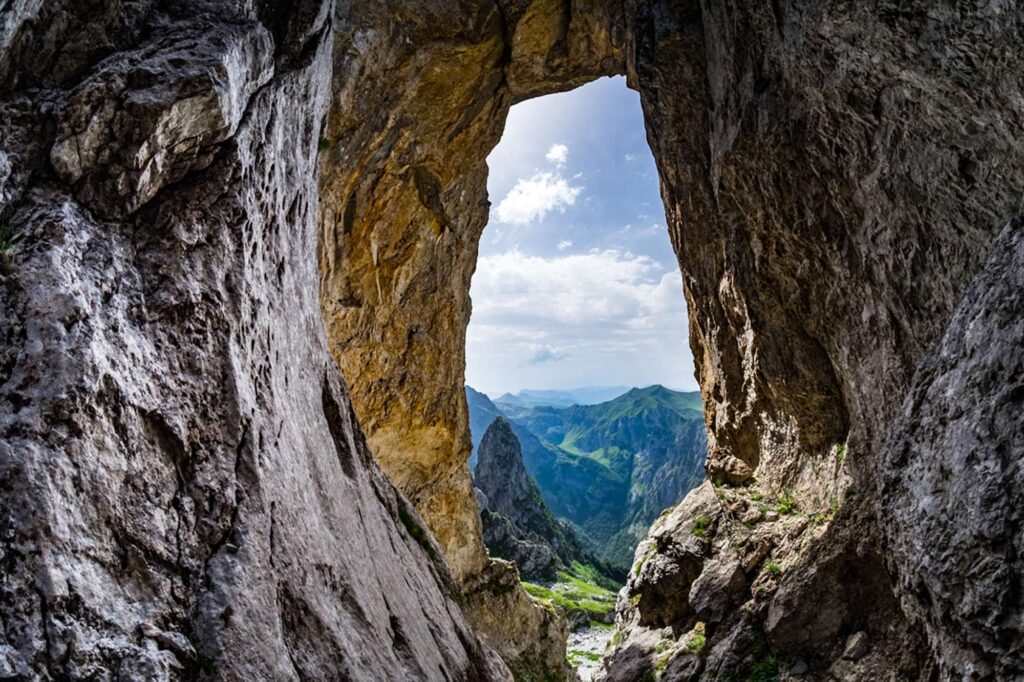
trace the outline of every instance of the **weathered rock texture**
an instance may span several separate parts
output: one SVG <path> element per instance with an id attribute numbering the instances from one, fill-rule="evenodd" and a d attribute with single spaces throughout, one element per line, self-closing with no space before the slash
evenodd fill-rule
<path id="1" fill-rule="evenodd" d="M 619 8 L 599 2 L 457 0 L 383 1 L 339 4 L 335 16 L 334 97 L 323 140 L 320 221 L 321 303 L 331 349 L 351 387 L 354 406 L 375 457 L 394 483 L 412 500 L 439 541 L 456 578 L 466 586 L 467 599 L 488 601 L 488 591 L 477 588 L 502 570 L 488 564 L 467 461 L 471 447 L 463 386 L 465 335 L 470 313 L 469 286 L 476 259 L 476 247 L 488 215 L 485 156 L 497 144 L 510 104 L 525 97 L 567 89 L 624 69 L 622 34 L 612 35 Z M 535 618 L 511 625 L 504 602 L 470 603 L 466 610 L 482 634 L 510 661 L 522 647 L 522 634 Z M 501 579 L 520 613 L 531 607 L 527 593 Z M 544 632 L 529 636 L 546 642 Z"/>
<path id="2" fill-rule="evenodd" d="M 882 460 L 878 488 L 890 560 L 899 573 L 905 609 L 925 625 L 934 654 L 951 670 L 959 671 L 965 678 L 1010 680 L 1024 677 L 1024 597 L 1021 590 L 1024 499 L 1024 220 L 1019 215 L 1002 232 L 984 269 L 968 290 L 945 334 L 921 362 Z"/>
<path id="3" fill-rule="evenodd" d="M 2 610 L 0 673 L 5 676 L 274 679 L 300 677 L 493 679 L 506 672 L 471 635 L 449 595 L 459 596 L 428 533 L 370 460 L 370 451 L 435 532 L 474 621 L 508 660 L 558 666 L 557 635 L 483 549 L 466 461 L 469 451 L 462 374 L 469 282 L 487 210 L 484 163 L 512 102 L 621 72 L 639 89 L 691 313 L 691 337 L 705 402 L 712 476 L 737 489 L 688 500 L 656 534 L 657 556 L 637 566 L 621 615 L 629 629 L 608 662 L 678 679 L 783 662 L 818 676 L 885 680 L 906 671 L 948 679 L 1010 679 L 1020 674 L 1019 391 L 1019 227 L 1011 226 L 955 318 L 955 312 L 1024 189 L 1023 16 L 1016 2 L 693 2 L 689 0 L 383 0 L 379 2 L 156 0 L 113 3 L 17 0 L 0 8 L 0 219 L 25 237 L 4 260 L 0 362 Z M 731 539 L 750 540 L 713 505 L 720 501 L 742 516 L 787 489 L 806 512 L 843 504 L 823 533 L 765 517 L 771 542 L 793 549 L 777 580 L 763 582 L 730 560 Z M 365 445 L 322 334 L 317 302 L 370 446 Z M 703 619 L 708 657 L 689 655 L 693 614 Z M 710 594 L 742 603 L 739 621 L 715 612 Z M 666 626 L 676 657 L 651 661 Z M 716 534 L 714 543 L 690 537 L 705 516 Z M 651 590 L 681 600 L 671 608 L 643 596 Z M 319 214 L 319 258 L 313 256 L 314 210 Z"/>
<path id="4" fill-rule="evenodd" d="M 392 480 L 413 500 L 440 541 L 456 576 L 463 578 L 481 570 L 486 560 L 467 466 L 470 444 L 463 386 L 465 335 L 470 313 L 469 286 L 476 259 L 476 247 L 488 215 L 485 157 L 498 141 L 511 103 L 529 96 L 566 89 L 623 69 L 621 35 L 610 35 L 618 9 L 600 2 L 445 0 L 389 0 L 370 3 L 341 3 L 336 13 L 335 96 L 324 139 L 321 217 L 322 304 L 330 345 L 353 391 L 353 401 L 374 453 Z"/>
<path id="5" fill-rule="evenodd" d="M 463 607 L 469 620 L 484 639 L 493 645 L 507 663 L 517 682 L 578 682 L 578 676 L 568 661 L 566 653 L 569 625 L 564 614 L 554 608 L 539 608 L 523 590 L 518 572 L 514 564 L 497 559 L 488 562 L 482 572 L 463 582 L 465 601 Z"/>
<path id="6" fill-rule="evenodd" d="M 935 664 L 942 678 L 1010 668 L 1001 658 L 1019 631 L 1020 608 L 1011 597 L 997 616 L 987 607 L 947 619 L 940 610 L 961 594 L 990 594 L 1000 555 L 1010 577 L 1020 545 L 1010 529 L 990 556 L 994 568 L 980 576 L 954 577 L 950 567 L 927 572 L 927 591 L 943 597 L 934 608 L 916 584 L 919 558 L 900 548 L 948 538 L 935 552 L 962 552 L 964 537 L 987 537 L 982 513 L 963 521 L 941 514 L 927 537 L 910 499 L 931 499 L 919 488 L 890 514 L 880 514 L 885 446 L 925 351 L 942 336 L 959 302 L 1024 189 L 1021 13 L 1015 3 L 849 2 L 698 3 L 681 0 L 471 2 L 437 3 L 424 1 L 342 9 L 335 52 L 335 101 L 327 133 L 321 212 L 322 303 L 333 351 L 353 386 L 354 402 L 377 458 L 427 518 L 462 580 L 484 565 L 465 463 L 468 447 L 462 373 L 469 281 L 486 209 L 483 159 L 496 140 L 510 102 L 569 87 L 603 74 L 623 71 L 640 94 L 691 314 L 691 339 L 705 402 L 712 477 L 736 488 L 737 506 L 793 495 L 800 510 L 827 515 L 841 504 L 824 533 L 792 542 L 794 555 L 743 623 L 705 620 L 707 642 L 722 670 L 749 667 L 760 650 L 815 674 L 895 676 L 908 667 L 923 675 Z M 687 569 L 672 569 L 673 593 L 689 593 L 694 585 L 733 586 L 715 544 Z M 907 656 L 858 655 L 889 632 L 900 638 Z M 815 600 L 825 584 L 853 582 L 854 586 L 834 593 L 819 636 Z M 639 622 L 616 652 L 646 649 L 651 629 Z M 1010 424 L 989 429 L 992 451 L 1012 453 Z M 914 457 L 921 470 L 945 476 L 940 452 L 931 449 Z M 1004 521 L 1016 489 L 1010 473 L 992 512 Z M 953 473 L 972 491 L 974 471 L 965 465 Z M 1020 351 L 997 338 L 999 358 Z M 872 599 L 880 617 L 861 618 Z M 693 518 L 673 524 L 684 536 Z M 900 478 L 892 491 L 914 485 Z M 845 638 L 857 635 L 852 656 Z M 679 676 L 702 674 L 700 664 Z"/>
<path id="7" fill-rule="evenodd" d="M 786 2 L 756 7 L 707 6 L 667 26 L 668 3 L 638 7 L 635 67 L 690 306 L 692 337 L 709 422 L 709 475 L 735 485 L 756 480 L 760 496 L 775 497 L 788 489 L 802 510 L 826 517 L 831 494 L 844 506 L 818 540 L 772 544 L 788 548 L 779 583 L 760 590 L 749 574 L 738 583 L 744 622 L 707 621 L 707 657 L 658 660 L 649 642 L 654 629 L 671 624 L 674 640 L 691 622 L 708 585 L 715 585 L 735 544 L 745 546 L 750 531 L 726 524 L 709 550 L 674 562 L 671 547 L 685 543 L 697 512 L 717 520 L 712 510 L 693 511 L 657 541 L 653 556 L 631 581 L 621 613 L 627 636 L 609 660 L 608 679 L 623 679 L 615 663 L 644 659 L 642 669 L 679 668 L 678 677 L 748 673 L 758 663 L 847 679 L 926 678 L 934 663 L 943 679 L 983 679 L 1019 637 L 1021 608 L 1016 596 L 940 623 L 917 576 L 923 571 L 936 594 L 986 593 L 994 574 L 1012 572 L 1019 540 L 1009 540 L 989 558 L 1000 567 L 969 578 L 953 577 L 950 566 L 966 559 L 952 537 L 984 537 L 994 516 L 1006 524 L 1017 486 L 1010 473 L 997 474 L 1002 497 L 980 503 L 990 518 L 939 514 L 930 528 L 913 518 L 929 495 L 918 477 L 896 477 L 915 493 L 878 494 L 886 466 L 885 444 L 923 353 L 939 336 L 1019 198 L 1022 185 L 1020 82 L 1021 14 L 1016 10 L 916 3 L 871 7 L 836 2 L 804 7 Z M 645 595 L 668 591 L 689 595 L 671 618 L 657 618 L 644 607 Z M 889 564 L 893 548 L 933 543 L 936 554 L 959 556 L 937 572 L 921 553 Z M 946 476 L 945 449 L 926 446 L 919 473 Z M 1018 425 L 987 429 L 988 448 L 1011 449 Z M 983 467 L 958 471 L 959 485 L 982 492 Z M 999 337 L 992 352 L 1006 362 L 1020 352 Z M 887 565 L 897 568 L 899 610 L 894 607 Z M 968 653 L 943 645 L 944 640 L 979 641 Z M 681 98 L 644 83 L 674 81 Z M 846 656 L 846 637 L 859 634 L 856 656 Z M 839 493 L 847 470 L 856 496 Z M 905 508 L 897 526 L 888 507 Z M 997 645 L 981 633 L 1001 629 Z M 657 574 L 661 562 L 677 567 Z"/>
<path id="8" fill-rule="evenodd" d="M 237 680 L 336 679 L 509 679 L 506 667 L 467 627 L 446 565 L 418 514 L 374 464 L 326 341 L 319 311 L 316 261 L 317 145 L 331 90 L 331 2 L 112 2 L 55 1 L 6 3 L 0 11 L 0 217 L 5 231 L 23 235 L 0 269 L 0 678 L 157 680 L 211 678 Z"/>

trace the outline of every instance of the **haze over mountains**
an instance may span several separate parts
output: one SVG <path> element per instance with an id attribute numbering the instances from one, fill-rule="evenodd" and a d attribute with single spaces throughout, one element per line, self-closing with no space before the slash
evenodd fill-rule
<path id="1" fill-rule="evenodd" d="M 611 400 L 624 394 L 631 389 L 626 386 L 617 386 L 613 387 L 586 387 L 574 389 L 548 390 L 523 389 L 515 393 L 505 393 L 494 400 L 504 405 L 513 405 L 517 407 L 532 407 L 543 406 L 566 407 L 574 405 L 591 405 Z"/>
<path id="2" fill-rule="evenodd" d="M 571 523 L 583 543 L 603 560 L 622 566 L 629 566 L 636 544 L 656 517 L 703 480 L 707 444 L 699 392 L 677 392 L 656 384 L 639 390 L 599 387 L 561 391 L 523 391 L 494 400 L 470 387 L 466 388 L 474 450 L 470 465 L 475 467 L 480 439 L 498 416 L 506 418 L 521 447 L 523 463 L 553 515 Z M 590 402 L 612 395 L 603 402 Z"/>

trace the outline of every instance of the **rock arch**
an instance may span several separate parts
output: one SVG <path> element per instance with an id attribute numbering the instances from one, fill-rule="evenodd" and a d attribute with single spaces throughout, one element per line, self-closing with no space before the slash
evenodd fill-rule
<path id="1" fill-rule="evenodd" d="M 1009 9 L 854 8 L 840 1 L 809 7 L 794 3 L 712 5 L 672 1 L 547 2 L 458 3 L 411 16 L 397 5 L 343 13 L 335 68 L 336 87 L 321 181 L 321 295 L 332 351 L 349 379 L 357 410 L 382 465 L 425 515 L 458 575 L 471 576 L 483 562 L 465 461 L 468 445 L 461 387 L 469 282 L 487 211 L 484 158 L 496 142 L 509 106 L 520 99 L 574 87 L 598 76 L 622 73 L 640 94 L 691 314 L 691 340 L 705 402 L 710 445 L 709 476 L 732 486 L 751 484 L 820 504 L 851 486 L 861 494 L 829 530 L 832 554 L 854 553 L 862 531 L 882 544 L 888 526 L 878 514 L 876 465 L 924 351 L 942 334 L 962 295 L 1020 197 L 1022 121 L 1013 104 L 1021 82 L 1005 75 L 1021 42 L 1019 21 Z M 966 94 L 964 82 L 985 82 L 985 103 Z M 851 455 L 847 465 L 835 465 L 838 444 Z M 812 550 L 797 565 L 815 571 Z M 402 83 L 382 101 L 377 91 Z"/>
<path id="2" fill-rule="evenodd" d="M 715 594 L 721 553 L 698 559 L 658 614 L 621 612 L 636 627 L 608 673 L 648 664 L 641 624 L 678 608 L 679 623 L 708 612 L 710 656 L 670 663 L 674 674 L 726 671 L 765 633 L 773 650 L 825 669 L 837 662 L 849 627 L 897 635 L 866 658 L 893 675 L 889 646 L 905 646 L 913 662 L 946 678 L 1009 679 L 1020 676 L 1020 435 L 1020 311 L 1022 155 L 1021 15 L 1016 3 L 697 2 L 689 0 L 419 0 L 412 2 L 152 0 L 120 2 L 14 2 L 0 14 L 0 223 L 23 238 L 4 243 L 0 337 L 0 675 L 7 677 L 246 678 L 405 676 L 430 679 L 506 679 L 509 671 L 471 631 L 458 604 L 478 577 L 508 580 L 482 554 L 466 478 L 461 356 L 475 246 L 486 215 L 483 162 L 511 102 L 623 71 L 641 96 L 673 241 L 682 268 L 712 448 L 709 472 L 736 492 L 748 481 L 809 500 L 850 484 L 856 491 L 821 542 L 795 555 L 776 598 L 736 610 L 751 618 L 730 623 L 699 598 Z M 654 594 L 671 586 L 654 573 L 695 557 L 659 552 L 631 587 Z M 707 486 L 672 514 L 680 540 L 696 510 L 729 513 Z M 837 619 L 818 629 L 817 596 L 846 575 L 853 589 L 829 591 Z M 444 545 L 454 579 L 408 495 Z M 520 640 L 511 660 L 545 657 Z M 832 447 L 842 439 L 850 455 L 837 467 Z M 404 493 L 395 489 L 370 458 L 371 450 Z M 873 595 L 893 596 L 870 619 Z M 334 359 L 355 391 L 350 401 Z"/>

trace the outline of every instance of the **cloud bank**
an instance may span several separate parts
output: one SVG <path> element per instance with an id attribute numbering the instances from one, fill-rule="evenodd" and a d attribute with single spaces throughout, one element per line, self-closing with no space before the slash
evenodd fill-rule
<path id="1" fill-rule="evenodd" d="M 571 185 L 558 173 L 540 172 L 529 178 L 520 179 L 498 205 L 495 210 L 495 215 L 500 222 L 515 225 L 526 225 L 541 220 L 554 210 L 564 211 L 566 207 L 574 205 L 583 188 Z"/>
<path id="2" fill-rule="evenodd" d="M 625 382 L 680 383 L 687 380 L 682 360 L 689 357 L 687 325 L 680 273 L 674 269 L 669 271 L 647 256 L 611 249 L 544 257 L 513 251 L 480 257 L 472 288 L 473 311 L 467 347 L 470 384 L 475 380 L 485 388 L 538 386 L 607 385 Z M 679 363 L 665 361 L 679 357 Z M 551 372 L 557 362 L 557 375 Z"/>

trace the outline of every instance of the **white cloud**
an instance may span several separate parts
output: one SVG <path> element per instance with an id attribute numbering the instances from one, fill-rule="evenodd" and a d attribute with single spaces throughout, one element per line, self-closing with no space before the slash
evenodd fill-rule
<path id="1" fill-rule="evenodd" d="M 577 253 L 567 252 L 546 258 L 515 250 L 480 257 L 471 290 L 473 310 L 467 341 L 467 381 L 475 387 L 502 391 L 525 387 L 560 387 L 590 385 L 647 385 L 655 382 L 676 386 L 694 386 L 681 275 L 648 257 L 624 251 L 595 249 Z"/>
<path id="2" fill-rule="evenodd" d="M 682 286 L 679 271 L 667 272 L 653 259 L 616 250 L 594 251 L 549 258 L 528 255 L 515 250 L 501 254 L 481 257 L 473 281 L 472 295 L 475 319 L 481 322 L 503 324 L 528 321 L 535 324 L 579 325 L 597 323 L 626 325 L 628 320 L 682 309 Z"/>
<path id="3" fill-rule="evenodd" d="M 558 250 L 564 251 L 573 246 L 573 242 L 569 240 L 560 240 L 557 245 Z"/>
<path id="4" fill-rule="evenodd" d="M 548 345 L 543 345 L 538 347 L 530 357 L 525 361 L 529 365 L 536 365 L 551 362 L 555 362 L 568 356 L 569 354 L 565 349 L 553 347 Z"/>
<path id="5" fill-rule="evenodd" d="M 627 153 L 624 158 L 626 162 L 632 162 L 636 160 L 638 158 L 633 154 Z"/>
<path id="6" fill-rule="evenodd" d="M 569 150 L 567 146 L 563 144 L 554 144 L 548 151 L 545 158 L 550 162 L 554 164 L 558 167 L 564 166 L 567 161 Z"/>
<path id="7" fill-rule="evenodd" d="M 540 172 L 527 179 L 520 179 L 510 192 L 505 196 L 495 209 L 495 215 L 501 223 L 524 225 L 544 218 L 547 214 L 554 210 L 564 211 L 565 207 L 573 205 L 584 188 L 570 185 L 562 176 L 556 173 Z"/>

